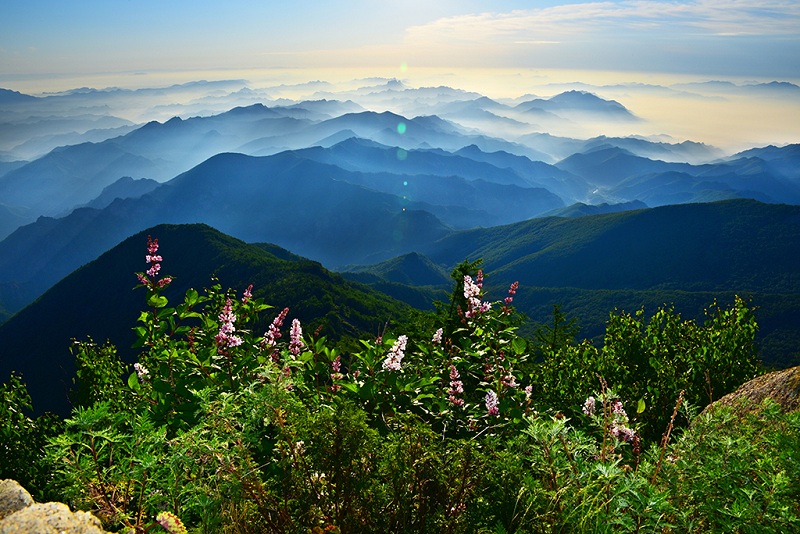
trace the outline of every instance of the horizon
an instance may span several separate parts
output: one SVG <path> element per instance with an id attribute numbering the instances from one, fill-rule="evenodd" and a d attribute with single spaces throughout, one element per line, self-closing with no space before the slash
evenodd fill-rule
<path id="1" fill-rule="evenodd" d="M 363 78 L 400 79 L 412 88 L 445 85 L 497 99 L 515 99 L 529 94 L 547 98 L 580 83 L 602 98 L 617 100 L 646 122 L 639 131 L 620 129 L 613 125 L 584 132 L 575 128 L 575 135 L 637 135 L 703 142 L 731 152 L 768 144 L 783 145 L 800 141 L 800 96 L 775 98 L 707 93 L 697 96 L 653 94 L 631 89 L 632 85 L 668 87 L 681 83 L 720 80 L 741 84 L 777 81 L 800 85 L 800 6 L 797 2 L 736 0 L 654 1 L 505 1 L 500 3 L 481 0 L 431 2 L 387 0 L 378 7 L 363 0 L 301 1 L 285 5 L 237 0 L 220 5 L 207 1 L 165 4 L 152 0 L 123 4 L 87 0 L 65 4 L 52 0 L 36 0 L 0 6 L 5 28 L 0 37 L 0 87 L 38 96 L 83 88 L 156 88 L 200 80 L 245 80 L 253 90 L 322 79 L 344 88 Z M 285 92 L 288 98 L 310 96 Z"/>

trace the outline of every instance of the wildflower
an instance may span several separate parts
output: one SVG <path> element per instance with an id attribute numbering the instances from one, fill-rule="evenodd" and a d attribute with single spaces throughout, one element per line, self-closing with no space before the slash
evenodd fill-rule
<path id="1" fill-rule="evenodd" d="M 252 294 L 253 284 L 250 284 L 246 289 L 243 294 L 242 301 L 243 304 L 245 304 L 252 298 Z"/>
<path id="2" fill-rule="evenodd" d="M 159 248 L 158 239 L 154 239 L 148 235 L 147 253 L 145 257 L 146 263 L 151 265 L 145 273 L 136 273 L 139 283 L 146 286 L 151 290 L 162 289 L 171 283 L 174 280 L 168 276 L 156 281 L 155 279 L 161 269 L 161 265 L 162 257 L 157 253 Z"/>
<path id="3" fill-rule="evenodd" d="M 234 322 L 238 319 L 232 310 L 232 301 L 228 297 L 222 311 L 218 317 L 221 324 L 218 333 L 215 338 L 220 351 L 222 351 L 227 347 L 235 347 L 241 345 L 244 341 L 239 337 L 233 334 L 235 330 Z"/>
<path id="4" fill-rule="evenodd" d="M 290 339 L 289 350 L 293 357 L 299 356 L 301 350 L 305 345 L 302 339 L 302 329 L 301 324 L 299 320 L 295 318 L 292 322 L 290 333 Z"/>
<path id="5" fill-rule="evenodd" d="M 508 292 L 508 296 L 504 299 L 505 304 L 508 305 L 512 303 L 514 295 L 515 295 L 519 285 L 519 281 L 516 281 L 510 285 Z"/>
<path id="6" fill-rule="evenodd" d="M 612 435 L 614 435 L 618 440 L 629 442 L 633 442 L 635 434 L 634 430 L 624 425 L 615 423 L 610 430 Z"/>
<path id="7" fill-rule="evenodd" d="M 158 239 L 153 239 L 148 234 L 148 253 L 146 256 L 146 263 L 152 264 L 147 273 L 150 277 L 154 277 L 159 272 L 161 267 L 159 262 L 163 261 L 161 256 L 157 254 L 158 248 L 159 248 Z"/>
<path id="8" fill-rule="evenodd" d="M 285 307 L 276 317 L 270 325 L 267 332 L 265 332 L 262 344 L 265 347 L 274 347 L 277 341 L 282 336 L 280 329 L 289 311 L 289 307 Z"/>
<path id="9" fill-rule="evenodd" d="M 164 529 L 171 534 L 187 534 L 187 530 L 179 518 L 170 512 L 162 511 L 157 515 L 156 520 Z"/>
<path id="10" fill-rule="evenodd" d="M 502 310 L 502 314 L 507 314 L 511 312 L 510 304 L 512 304 L 514 296 L 515 295 L 519 285 L 519 281 L 516 281 L 509 286 L 508 295 L 504 300 L 504 304 Z"/>
<path id="11" fill-rule="evenodd" d="M 432 341 L 435 344 L 440 344 L 442 341 L 443 332 L 443 328 L 439 328 L 435 333 L 433 336 Z"/>
<path id="12" fill-rule="evenodd" d="M 593 396 L 589 396 L 586 400 L 583 407 L 583 413 L 588 416 L 593 416 L 595 412 L 596 408 L 596 400 Z"/>
<path id="13" fill-rule="evenodd" d="M 488 414 L 495 416 L 499 415 L 499 401 L 497 395 L 493 390 L 489 390 L 485 397 L 485 404 Z"/>
<path id="14" fill-rule="evenodd" d="M 134 369 L 137 374 L 138 378 L 141 383 L 145 382 L 149 377 L 150 374 L 148 369 L 139 363 L 134 363 Z"/>
<path id="15" fill-rule="evenodd" d="M 403 358 L 407 342 L 407 335 L 400 335 L 387 355 L 387 356 L 382 365 L 385 370 L 398 371 L 401 369 L 400 365 Z"/>
<path id="16" fill-rule="evenodd" d="M 464 406 L 464 399 L 458 396 L 464 393 L 463 384 L 460 378 L 459 372 L 455 366 L 451 364 L 450 367 L 450 387 L 448 391 L 449 401 L 455 406 Z"/>
<path id="17" fill-rule="evenodd" d="M 481 302 L 480 297 L 482 278 L 482 273 L 479 271 L 479 279 L 478 283 L 474 282 L 469 275 L 464 275 L 464 296 L 467 301 L 468 308 L 465 314 L 465 318 L 471 318 L 487 311 L 491 308 L 491 304 L 488 302 Z"/>
<path id="18" fill-rule="evenodd" d="M 331 368 L 333 372 L 330 375 L 332 381 L 335 382 L 344 378 L 340 371 L 341 369 L 341 356 L 337 355 L 333 362 L 331 362 Z M 334 383 L 331 387 L 331 391 L 334 393 L 338 392 L 341 388 L 341 386 Z"/>
<path id="19" fill-rule="evenodd" d="M 526 397 L 526 399 L 530 399 L 532 395 L 533 386 L 531 385 L 529 385 L 524 388 L 524 392 Z"/>
<path id="20" fill-rule="evenodd" d="M 518 383 L 516 382 L 516 378 L 510 369 L 507 374 L 500 380 L 505 386 L 510 388 L 514 388 L 518 387 Z"/>
<path id="21" fill-rule="evenodd" d="M 625 411 L 621 402 L 621 401 L 617 400 L 612 404 L 612 409 L 614 414 L 619 415 L 627 419 L 627 415 Z"/>

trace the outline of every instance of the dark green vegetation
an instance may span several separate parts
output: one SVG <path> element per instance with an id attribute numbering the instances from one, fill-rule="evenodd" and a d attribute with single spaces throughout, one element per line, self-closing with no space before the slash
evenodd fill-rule
<path id="1" fill-rule="evenodd" d="M 765 204 L 749 200 L 733 200 L 706 204 L 690 204 L 574 218 L 547 217 L 499 227 L 470 230 L 453 234 L 422 250 L 431 263 L 452 267 L 465 258 L 483 258 L 488 273 L 487 286 L 494 295 L 500 295 L 509 284 L 518 279 L 522 286 L 515 304 L 535 325 L 545 322 L 555 304 L 560 304 L 563 312 L 578 319 L 582 337 L 599 338 L 610 311 L 616 308 L 632 312 L 643 307 L 649 315 L 662 305 L 672 306 L 688 318 L 701 318 L 704 308 L 717 297 L 722 303 L 730 302 L 735 294 L 751 300 L 759 320 L 762 356 L 768 365 L 783 367 L 800 363 L 800 222 L 800 206 Z M 389 262 L 371 267 L 351 268 L 357 279 L 372 283 L 394 282 L 394 286 L 376 286 L 403 300 L 405 294 L 395 284 L 414 280 L 425 260 L 417 259 L 411 273 L 403 274 L 403 263 Z M 433 286 L 436 290 L 448 289 L 446 285 Z M 412 283 L 416 287 L 429 285 L 425 283 Z M 371 282 L 366 274 L 376 277 Z"/>
<path id="2" fill-rule="evenodd" d="M 5 408 L 0 419 L 0 477 L 16 477 L 41 498 L 56 498 L 98 515 L 107 527 L 140 533 L 159 529 L 156 513 L 173 512 L 193 532 L 359 533 L 364 532 L 526 533 L 531 532 L 790 532 L 800 527 L 799 490 L 800 417 L 767 402 L 744 418 L 716 409 L 687 426 L 701 407 L 759 373 L 754 340 L 757 327 L 751 308 L 739 298 L 724 306 L 710 306 L 703 322 L 687 321 L 665 308 L 648 320 L 640 314 L 617 313 L 609 319 L 601 348 L 573 339 L 574 324 L 556 310 L 551 326 L 539 329 L 534 339 L 518 336 L 515 284 L 502 301 L 487 303 L 476 263 L 462 262 L 452 273 L 455 285 L 450 302 L 413 328 L 402 325 L 345 350 L 299 322 L 273 321 L 266 331 L 257 326 L 276 312 L 247 290 L 223 290 L 220 285 L 176 295 L 166 239 L 159 250 L 149 239 L 148 259 L 135 294 L 143 301 L 135 329 L 138 347 L 134 369 L 120 360 L 114 346 L 82 342 L 73 346 L 76 374 L 71 417 L 63 421 L 25 415 L 30 403 L 24 388 L 14 377 L 0 391 Z M 226 252 L 244 254 L 252 249 L 231 246 Z M 182 230 L 165 226 L 156 229 L 167 235 Z"/>

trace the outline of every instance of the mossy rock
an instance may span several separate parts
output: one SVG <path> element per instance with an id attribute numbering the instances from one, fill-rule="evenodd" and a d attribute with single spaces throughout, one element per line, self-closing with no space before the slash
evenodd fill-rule
<path id="1" fill-rule="evenodd" d="M 759 376 L 745 383 L 735 391 L 725 396 L 706 407 L 701 415 L 715 409 L 720 406 L 728 406 L 741 415 L 753 410 L 762 405 L 763 401 L 768 398 L 780 405 L 783 412 L 791 412 L 800 410 L 800 366 L 778 371 Z"/>

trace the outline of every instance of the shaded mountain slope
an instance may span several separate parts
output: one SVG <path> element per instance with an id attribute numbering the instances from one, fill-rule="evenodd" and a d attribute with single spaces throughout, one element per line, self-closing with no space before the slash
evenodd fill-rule
<path id="1" fill-rule="evenodd" d="M 437 263 L 454 265 L 465 258 L 484 258 L 487 269 L 504 282 L 524 275 L 527 285 L 595 289 L 663 289 L 720 291 L 731 290 L 800 293 L 800 272 L 797 252 L 800 248 L 800 206 L 764 204 L 753 200 L 731 200 L 705 204 L 687 204 L 575 218 L 543 218 L 501 227 L 460 232 L 437 242 L 421 251 Z"/>
<path id="2" fill-rule="evenodd" d="M 257 158 L 236 154 L 220 154 L 142 197 L 114 201 L 102 210 L 82 208 L 61 219 L 41 218 L 34 223 L 20 228 L 0 243 L 0 297 L 9 291 L 15 295 L 13 304 L 28 303 L 61 278 L 133 233 L 159 223 L 205 223 L 249 242 L 269 241 L 329 265 L 381 261 L 417 248 L 420 244 L 436 240 L 451 231 L 434 216 L 419 209 L 419 205 L 396 196 L 373 191 L 334 178 L 346 171 L 298 157 L 291 152 L 271 157 Z M 10 311 L 15 311 L 9 302 L 1 302 Z"/>

